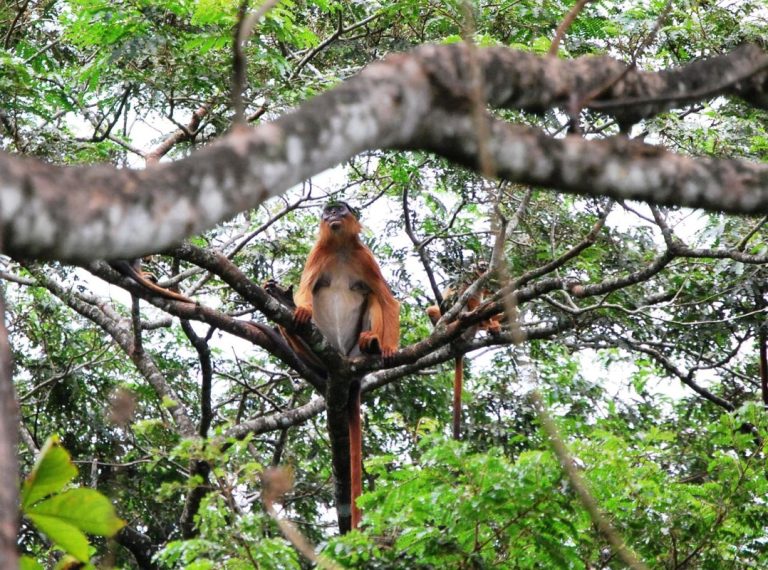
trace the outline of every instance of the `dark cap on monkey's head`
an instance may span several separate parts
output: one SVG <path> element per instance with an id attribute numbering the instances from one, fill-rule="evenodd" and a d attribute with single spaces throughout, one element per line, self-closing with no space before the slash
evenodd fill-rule
<path id="1" fill-rule="evenodd" d="M 346 207 L 353 215 L 356 219 L 360 220 L 360 211 L 356 208 L 352 207 L 349 203 L 341 200 L 335 200 L 335 199 L 327 202 L 324 207 L 324 210 L 335 207 L 342 206 Z"/>

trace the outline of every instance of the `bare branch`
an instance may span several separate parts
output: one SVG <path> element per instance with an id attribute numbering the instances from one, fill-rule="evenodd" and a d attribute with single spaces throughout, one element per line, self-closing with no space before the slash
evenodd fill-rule
<path id="1" fill-rule="evenodd" d="M 158 145 L 153 149 L 145 154 L 146 164 L 153 164 L 157 162 L 173 148 L 177 144 L 184 141 L 193 139 L 196 134 L 202 120 L 208 113 L 211 106 L 206 104 L 201 106 L 193 112 L 189 122 L 184 127 L 179 129 L 167 137 Z"/>
<path id="2" fill-rule="evenodd" d="M 763 216 L 750 230 L 740 241 L 736 247 L 737 251 L 743 251 L 751 239 L 765 224 L 768 220 L 768 216 Z"/>
<path id="3" fill-rule="evenodd" d="M 347 27 L 343 26 L 343 13 L 339 9 L 337 27 L 331 35 L 306 53 L 296 65 L 288 79 L 289 82 L 294 80 L 300 73 L 303 68 L 315 57 L 324 50 L 331 45 L 344 34 L 364 26 L 380 17 L 382 13 L 376 13 L 361 20 Z"/>

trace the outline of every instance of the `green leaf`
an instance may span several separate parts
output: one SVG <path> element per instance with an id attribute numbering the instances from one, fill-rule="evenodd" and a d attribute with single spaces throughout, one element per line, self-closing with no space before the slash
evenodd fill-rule
<path id="1" fill-rule="evenodd" d="M 37 517 L 45 517 L 57 519 L 80 530 L 91 534 L 110 537 L 117 533 L 126 523 L 117 517 L 112 504 L 104 495 L 92 489 L 79 488 L 70 490 L 39 503 L 28 509 L 26 513 L 30 518 Z"/>
<path id="2" fill-rule="evenodd" d="M 531 47 L 534 53 L 543 54 L 548 53 L 551 46 L 551 38 L 544 36 L 535 39 Z"/>
<path id="3" fill-rule="evenodd" d="M 78 528 L 56 516 L 50 516 L 27 513 L 27 517 L 34 523 L 37 528 L 47 535 L 50 539 L 67 552 L 82 562 L 87 562 L 89 558 L 89 544 L 86 537 Z"/>
<path id="4" fill-rule="evenodd" d="M 33 558 L 25 555 L 20 558 L 20 570 L 43 570 L 43 566 Z"/>
<path id="5" fill-rule="evenodd" d="M 69 453 L 61 445 L 58 435 L 52 435 L 48 439 L 41 450 L 37 461 L 33 469 L 24 482 L 21 496 L 22 508 L 26 511 L 30 505 L 47 496 L 59 491 L 77 475 L 77 468 L 73 465 Z"/>

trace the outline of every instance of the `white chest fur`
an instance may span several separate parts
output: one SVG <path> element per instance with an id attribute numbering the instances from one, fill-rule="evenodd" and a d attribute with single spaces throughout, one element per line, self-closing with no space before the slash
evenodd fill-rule
<path id="1" fill-rule="evenodd" d="M 347 263 L 339 263 L 327 269 L 318 281 L 313 291 L 313 319 L 328 341 L 344 355 L 353 355 L 359 353 L 357 343 L 361 330 L 366 330 L 369 326 L 367 314 L 367 300 L 370 290 L 362 280 L 358 270 Z"/>

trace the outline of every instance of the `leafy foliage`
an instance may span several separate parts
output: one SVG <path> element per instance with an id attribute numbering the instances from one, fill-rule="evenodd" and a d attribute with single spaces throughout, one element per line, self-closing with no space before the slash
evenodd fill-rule
<path id="1" fill-rule="evenodd" d="M 106 497 L 97 491 L 85 488 L 64 488 L 77 476 L 77 468 L 72 464 L 68 452 L 61 446 L 58 436 L 51 436 L 41 450 L 37 463 L 24 482 L 21 495 L 22 511 L 25 517 L 50 539 L 54 545 L 90 569 L 90 546 L 84 533 L 112 538 L 126 523 L 116 516 L 113 506 Z M 28 559 L 24 567 L 35 568 L 35 563 Z"/>
<path id="2" fill-rule="evenodd" d="M 489 260 L 501 220 L 508 222 L 503 258 L 520 296 L 518 320 L 531 337 L 521 345 L 479 331 L 465 365 L 463 442 L 447 441 L 453 368 L 451 359 L 381 383 L 364 396 L 365 468 L 364 527 L 344 537 L 333 537 L 333 485 L 325 417 L 318 411 L 294 420 L 318 396 L 292 369 L 242 335 L 195 320 L 183 327 L 170 313 L 142 301 L 138 313 L 118 282 L 107 284 L 81 268 L 7 263 L 6 299 L 22 425 L 22 464 L 31 474 L 22 491 L 26 522 L 19 540 L 29 569 L 39 560 L 65 565 L 35 528 L 82 563 L 109 554 L 120 568 L 301 568 L 305 564 L 261 506 L 260 473 L 269 465 L 292 465 L 296 481 L 279 512 L 326 554 L 348 568 L 618 568 L 622 566 L 575 496 L 525 398 L 539 387 L 603 513 L 645 562 L 656 568 L 756 568 L 765 566 L 765 422 L 759 357 L 766 307 L 766 221 L 610 202 L 496 183 L 424 153 L 364 153 L 280 198 L 189 241 L 203 252 L 220 252 L 248 281 L 296 284 L 312 242 L 319 206 L 329 199 L 345 199 L 362 208 L 365 236 L 401 304 L 402 346 L 424 340 L 433 330 L 424 312 L 445 288 L 474 275 L 476 263 Z M 231 128 L 232 38 L 240 3 L 232 0 L 34 0 L 0 5 L 0 148 L 63 164 L 109 163 L 140 167 L 159 149 L 175 160 Z M 343 80 L 384 55 L 423 44 L 459 42 L 469 26 L 462 2 L 293 0 L 281 2 L 264 17 L 246 48 L 248 83 L 243 94 L 249 123 L 269 120 Z M 668 68 L 766 37 L 764 5 L 752 0 L 667 3 L 656 1 L 587 3 L 559 44 L 560 57 L 610 53 L 651 71 Z M 681 108 L 633 126 L 630 133 L 684 154 L 766 159 L 766 114 L 729 99 Z M 571 2 L 473 2 L 474 42 L 546 54 Z M 171 251 L 143 262 L 164 286 L 179 287 L 232 324 L 247 320 L 272 326 L 225 278 Z M 619 126 L 597 113 L 531 115 L 505 112 L 498 116 L 560 135 L 574 119 L 586 138 L 612 136 Z M 82 533 L 110 536 L 120 525 L 101 493 L 131 522 L 114 553 Z M 63 448 L 91 469 L 88 489 Z M 56 431 L 62 443 L 44 443 L 40 462 L 33 468 L 37 447 Z M 495 276 L 488 291 L 493 302 L 505 280 Z M 179 414 L 194 427 L 185 433 Z M 161 145 L 176 135 L 170 151 Z"/>

